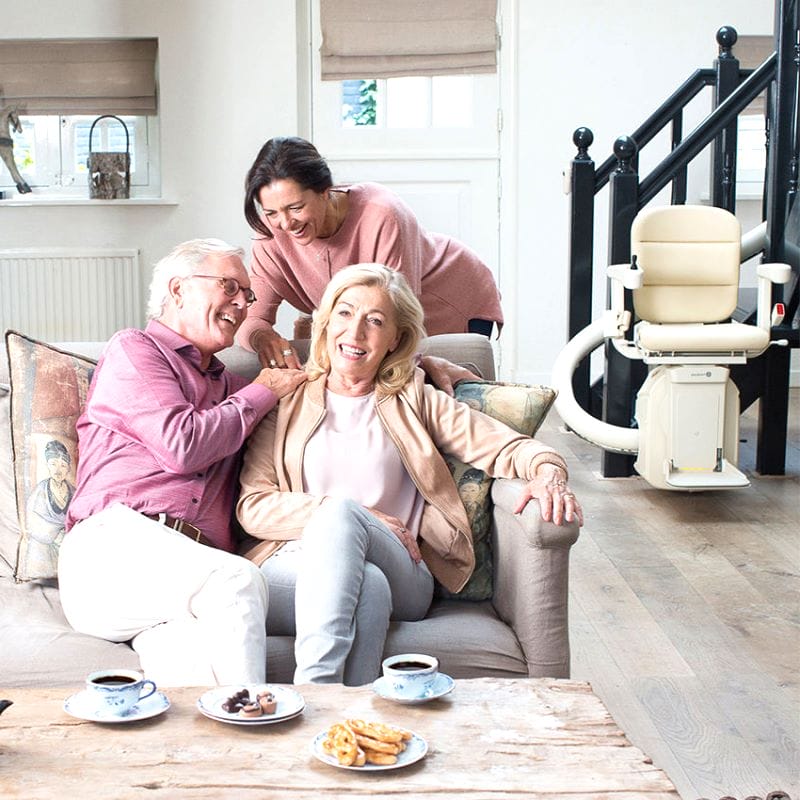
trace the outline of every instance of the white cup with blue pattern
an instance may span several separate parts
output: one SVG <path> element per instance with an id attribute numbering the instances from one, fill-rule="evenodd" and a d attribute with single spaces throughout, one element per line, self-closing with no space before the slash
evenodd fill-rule
<path id="1" fill-rule="evenodd" d="M 422 699 L 432 694 L 438 675 L 439 663 L 437 658 L 431 655 L 415 653 L 407 653 L 390 656 L 382 662 L 383 674 L 391 692 L 397 697 L 403 699 Z"/>
<path id="2" fill-rule="evenodd" d="M 86 687 L 87 693 L 94 702 L 96 713 L 123 716 L 127 713 L 140 701 L 150 696 L 156 692 L 157 686 L 152 680 L 146 679 L 138 671 L 126 669 L 109 669 L 92 672 L 88 675 L 86 681 Z"/>

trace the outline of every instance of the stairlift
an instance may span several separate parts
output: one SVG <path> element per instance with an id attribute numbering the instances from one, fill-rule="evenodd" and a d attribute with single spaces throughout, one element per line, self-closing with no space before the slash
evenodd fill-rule
<path id="1" fill-rule="evenodd" d="M 635 470 L 656 488 L 690 491 L 749 486 L 748 478 L 737 468 L 739 435 L 739 391 L 729 375 L 729 364 L 739 364 L 764 352 L 770 344 L 770 328 L 783 320 L 782 303 L 771 309 L 771 286 L 787 282 L 791 274 L 789 264 L 758 264 L 758 302 L 756 325 L 728 321 L 737 304 L 742 245 L 740 222 L 729 212 L 715 207 L 678 205 L 644 209 L 634 220 L 631 233 L 631 265 L 612 265 L 606 270 L 611 283 L 611 309 L 576 335 L 558 355 L 551 380 L 558 391 L 555 407 L 565 424 L 575 433 L 605 449 L 636 455 Z M 623 428 L 600 421 L 583 410 L 574 397 L 571 379 L 578 363 L 608 338 L 622 355 L 648 364 L 648 375 L 637 396 L 635 410 L 636 428 Z M 624 337 L 633 320 L 624 307 L 624 289 L 631 289 L 636 319 L 631 340 Z"/>

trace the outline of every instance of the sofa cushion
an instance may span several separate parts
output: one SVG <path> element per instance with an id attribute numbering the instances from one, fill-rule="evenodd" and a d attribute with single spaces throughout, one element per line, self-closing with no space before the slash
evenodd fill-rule
<path id="1" fill-rule="evenodd" d="M 0 579 L 0 671 L 4 687 L 73 685 L 80 688 L 89 672 L 106 668 L 139 668 L 139 658 L 126 643 L 115 643 L 76 632 L 71 628 L 62 611 L 58 590 L 52 581 L 16 583 L 9 577 Z"/>
<path id="2" fill-rule="evenodd" d="M 84 406 L 95 362 L 9 330 L 6 337 L 11 387 L 11 432 L 17 513 L 20 535 L 14 575 L 20 581 L 56 577 L 59 542 L 63 538 L 66 509 L 74 491 L 78 455 L 76 422 Z"/>
<path id="3" fill-rule="evenodd" d="M 505 677 L 529 677 L 528 666 L 520 644 L 512 629 L 499 619 L 490 602 L 471 603 L 449 600 L 436 600 L 424 619 L 419 621 L 396 621 L 391 623 L 384 650 L 384 657 L 399 653 L 418 652 L 427 653 L 438 657 L 442 671 L 454 678 L 471 678 L 484 676 Z"/>
<path id="4" fill-rule="evenodd" d="M 0 578 L 13 576 L 20 533 L 17 515 L 13 471 L 13 462 L 11 450 L 10 407 L 10 386 L 0 383 Z"/>
<path id="5" fill-rule="evenodd" d="M 437 585 L 437 596 L 476 601 L 491 599 L 493 591 L 492 580 L 493 570 L 489 535 L 492 513 L 490 490 L 492 479 L 484 472 L 463 462 L 451 455 L 445 453 L 445 459 L 452 473 L 470 522 L 475 554 L 475 568 L 467 584 L 456 594 L 448 592 L 445 588 Z M 463 381 L 456 386 L 455 397 L 473 408 L 499 420 L 515 430 L 529 436 L 534 436 L 555 400 L 556 392 L 550 387 L 487 381 L 481 382 Z"/>

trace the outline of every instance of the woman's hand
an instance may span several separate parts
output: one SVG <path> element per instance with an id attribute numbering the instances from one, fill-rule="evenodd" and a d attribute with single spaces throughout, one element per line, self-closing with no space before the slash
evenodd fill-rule
<path id="1" fill-rule="evenodd" d="M 384 513 L 374 508 L 368 508 L 367 510 L 393 532 L 405 547 L 409 553 L 413 561 L 417 564 L 421 562 L 422 558 L 416 538 L 411 532 L 406 529 L 401 520 L 393 516 Z"/>
<path id="2" fill-rule="evenodd" d="M 557 526 L 565 521 L 570 522 L 577 521 L 579 525 L 583 525 L 583 515 L 581 507 L 576 498 L 567 485 L 565 473 L 561 468 L 551 464 L 542 464 L 538 469 L 535 478 L 525 485 L 514 513 L 521 513 L 532 498 L 538 499 L 542 520 L 554 522 Z"/>
<path id="3" fill-rule="evenodd" d="M 478 381 L 482 379 L 467 369 L 440 357 L 426 355 L 420 357 L 420 365 L 428 376 L 438 388 L 450 396 L 454 396 L 454 388 L 457 383 L 463 380 L 473 380 Z"/>
<path id="4" fill-rule="evenodd" d="M 296 353 L 288 341 L 272 329 L 259 329 L 251 339 L 251 344 L 258 355 L 261 366 L 265 368 L 278 368 L 301 369 L 301 364 Z"/>

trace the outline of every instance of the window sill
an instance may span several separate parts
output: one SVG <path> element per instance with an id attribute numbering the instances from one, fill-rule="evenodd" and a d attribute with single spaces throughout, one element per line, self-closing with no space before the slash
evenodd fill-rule
<path id="1" fill-rule="evenodd" d="M 132 206 L 177 206 L 179 202 L 160 198 L 136 198 L 109 200 L 93 199 L 82 197 L 57 197 L 53 196 L 45 197 L 40 196 L 36 197 L 23 196 L 17 195 L 0 199 L 0 206 L 32 207 L 37 206 L 117 206 L 121 205 Z"/>

